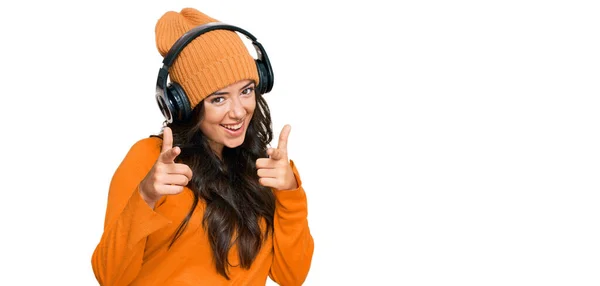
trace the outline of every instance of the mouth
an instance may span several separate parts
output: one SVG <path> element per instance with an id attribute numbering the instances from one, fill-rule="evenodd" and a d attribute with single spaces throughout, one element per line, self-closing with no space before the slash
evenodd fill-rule
<path id="1" fill-rule="evenodd" d="M 220 124 L 220 126 L 221 126 L 228 130 L 233 131 L 237 131 L 243 127 L 244 123 L 243 119 L 241 122 L 234 124 Z"/>

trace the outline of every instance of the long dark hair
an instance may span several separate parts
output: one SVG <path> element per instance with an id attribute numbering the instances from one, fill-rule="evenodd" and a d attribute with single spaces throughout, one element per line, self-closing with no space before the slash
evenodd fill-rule
<path id="1" fill-rule="evenodd" d="M 179 238 L 185 229 L 200 199 L 205 200 L 206 206 L 202 222 L 204 230 L 207 232 L 217 272 L 229 280 L 228 269 L 230 265 L 228 254 L 233 245 L 237 245 L 240 268 L 249 269 L 264 242 L 272 232 L 275 207 L 275 197 L 270 189 L 259 184 L 255 163 L 258 158 L 268 157 L 266 151 L 273 136 L 270 110 L 262 95 L 255 93 L 256 107 L 248 127 L 243 144 L 235 148 L 224 147 L 220 159 L 212 150 L 206 137 L 199 128 L 199 123 L 204 114 L 204 102 L 200 102 L 194 109 L 192 119 L 184 123 L 168 124 L 173 132 L 174 145 L 194 146 L 194 152 L 182 153 L 178 157 L 179 161 L 188 165 L 193 170 L 193 176 L 188 186 L 193 192 L 194 200 L 189 212 L 177 229 L 169 247 Z M 266 227 L 263 233 L 260 226 L 263 220 Z"/>

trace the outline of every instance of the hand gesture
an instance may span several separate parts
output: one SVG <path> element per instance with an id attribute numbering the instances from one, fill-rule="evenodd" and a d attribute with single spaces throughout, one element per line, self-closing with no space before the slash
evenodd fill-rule
<path id="1" fill-rule="evenodd" d="M 291 126 L 286 124 L 281 131 L 277 148 L 270 148 L 266 151 L 270 158 L 259 158 L 256 162 L 256 166 L 260 184 L 278 190 L 293 190 L 299 187 L 298 186 L 293 171 L 288 161 L 287 148 L 287 144 Z"/>
<path id="2" fill-rule="evenodd" d="M 192 178 L 192 171 L 190 167 L 184 164 L 174 162 L 175 158 L 180 154 L 181 150 L 179 147 L 173 147 L 173 138 L 171 129 L 165 126 L 163 133 L 163 137 L 161 153 L 156 162 L 152 168 L 141 182 L 139 186 L 139 191 L 146 203 L 154 208 L 155 203 L 164 195 L 171 195 L 180 193 Z"/>

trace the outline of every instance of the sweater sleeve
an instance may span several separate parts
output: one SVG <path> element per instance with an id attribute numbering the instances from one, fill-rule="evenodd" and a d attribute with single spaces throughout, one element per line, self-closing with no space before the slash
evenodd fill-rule
<path id="1" fill-rule="evenodd" d="M 145 203 L 138 190 L 138 185 L 152 167 L 161 149 L 156 150 L 154 139 L 143 139 L 133 145 L 115 172 L 110 183 L 105 217 L 104 230 L 99 242 L 94 251 L 91 262 L 95 276 L 100 285 L 127 285 L 134 280 L 142 265 L 144 250 L 147 236 L 152 233 L 169 224 L 169 220 L 158 213 Z"/>
<path id="2" fill-rule="evenodd" d="M 297 182 L 298 188 L 294 190 L 275 190 L 274 192 L 276 199 L 276 207 L 274 219 L 274 227 L 273 242 L 274 254 L 273 261 L 270 272 L 270 276 L 272 280 L 281 285 L 300 285 L 304 283 L 309 271 L 312 259 L 314 247 L 314 241 L 309 229 L 307 218 L 307 202 L 306 195 L 302 186 L 301 179 L 293 161 L 290 160 L 290 164 L 293 170 Z"/>

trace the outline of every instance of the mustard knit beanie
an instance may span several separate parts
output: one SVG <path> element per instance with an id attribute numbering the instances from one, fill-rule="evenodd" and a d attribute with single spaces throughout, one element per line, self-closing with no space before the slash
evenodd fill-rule
<path id="1" fill-rule="evenodd" d="M 179 83 L 185 92 L 190 102 L 191 109 L 195 108 L 197 104 L 209 95 L 229 85 L 241 80 L 254 80 L 258 86 L 259 78 L 255 61 L 241 39 L 236 32 L 225 30 L 214 30 L 201 35 L 189 43 L 178 55 L 169 70 L 169 76 L 171 81 Z M 158 21 L 155 28 L 156 43 L 159 53 L 164 57 L 172 46 L 182 35 L 196 26 L 218 21 L 193 8 L 184 8 L 179 13 L 172 11 L 166 12 Z"/>

